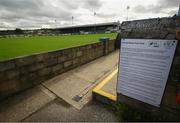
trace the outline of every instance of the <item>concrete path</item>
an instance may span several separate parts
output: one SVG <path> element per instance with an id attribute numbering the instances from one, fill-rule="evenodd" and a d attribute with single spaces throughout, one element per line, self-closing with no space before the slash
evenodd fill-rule
<path id="1" fill-rule="evenodd" d="M 99 83 L 93 90 L 93 95 L 94 99 L 98 100 L 103 103 L 111 104 L 115 104 L 117 100 L 117 86 L 118 70 L 118 66 L 115 66 L 117 67 L 113 70 L 111 71 L 113 72 L 109 73 L 110 74 L 106 76 L 108 77 L 106 77 L 100 82 Z"/>
<path id="2" fill-rule="evenodd" d="M 64 102 L 60 99 L 56 99 L 37 112 L 28 117 L 24 120 L 22 121 L 29 122 L 45 122 L 43 121 L 49 122 L 53 122 L 53 121 L 57 122 L 61 121 L 62 122 L 100 122 L 116 122 L 119 120 L 114 113 L 110 107 L 101 103 L 94 101 L 92 101 L 85 106 L 80 110 L 79 110 Z"/>
<path id="3" fill-rule="evenodd" d="M 24 119 L 44 106 L 49 103 L 57 97 L 42 86 L 37 86 L 22 93 L 8 99 L 2 102 L 0 102 L 0 122 L 5 121 L 20 121 Z"/>
<path id="4" fill-rule="evenodd" d="M 117 83 L 117 73 L 116 73 L 111 80 L 102 87 L 102 90 L 106 92 L 116 96 L 117 95 L 116 90 L 117 85 L 116 87 Z"/>
<path id="5" fill-rule="evenodd" d="M 77 68 L 66 73 L 58 76 L 54 78 L 43 83 L 43 85 L 59 97 L 75 107 L 75 108 L 80 109 L 91 100 L 92 95 L 92 91 L 93 87 L 105 77 L 106 77 L 109 72 L 114 68 L 117 66 L 118 60 L 118 53 L 117 51 L 109 55 L 98 59 L 92 62 Z"/>
<path id="6" fill-rule="evenodd" d="M 117 120 L 113 114 L 106 109 L 100 104 L 95 103 L 91 103 L 87 105 L 83 108 L 82 107 L 89 102 L 92 98 L 92 88 L 107 75 L 108 75 L 109 71 L 117 65 L 118 57 L 118 51 L 112 53 L 107 56 L 102 57 L 90 63 L 58 76 L 50 80 L 49 80 L 38 86 L 25 91 L 14 96 L 4 101 L 0 102 L 0 121 L 73 121 L 82 121 L 80 120 L 75 120 L 76 118 L 78 119 L 82 116 L 83 121 L 104 121 L 108 121 L 108 117 L 112 117 L 110 121 L 115 121 Z M 72 117 L 67 118 L 65 114 L 72 115 Z M 52 113 L 53 111 L 54 115 L 51 115 Z M 53 106 L 51 109 L 51 104 Z M 53 120 L 53 116 L 55 119 Z M 90 117 L 87 116 L 92 116 Z"/>

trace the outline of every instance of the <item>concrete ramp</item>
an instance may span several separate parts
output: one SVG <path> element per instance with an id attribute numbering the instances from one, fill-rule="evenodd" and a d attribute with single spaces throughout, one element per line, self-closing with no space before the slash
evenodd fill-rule
<path id="1" fill-rule="evenodd" d="M 48 89 L 56 95 L 75 107 L 75 108 L 80 109 L 92 99 L 92 89 L 109 74 L 112 70 L 113 69 L 117 67 L 118 62 L 119 52 L 117 51 L 105 56 L 100 58 L 92 62 L 79 67 L 75 69 L 60 75 L 43 83 L 43 86 Z"/>

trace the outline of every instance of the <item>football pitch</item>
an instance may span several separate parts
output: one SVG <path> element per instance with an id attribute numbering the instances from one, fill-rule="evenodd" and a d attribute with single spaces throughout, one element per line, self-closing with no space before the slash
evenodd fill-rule
<path id="1" fill-rule="evenodd" d="M 22 56 L 25 56 L 38 53 L 42 53 L 45 52 L 58 50 L 73 47 L 88 44 L 99 42 L 99 38 L 103 37 L 107 37 L 111 39 L 115 39 L 117 35 L 117 33 L 112 33 L 108 34 L 97 34 L 79 35 L 73 35 L 55 36 L 41 36 L 27 37 L 23 37 L 5 38 L 0 38 L 0 60 L 5 60 Z"/>

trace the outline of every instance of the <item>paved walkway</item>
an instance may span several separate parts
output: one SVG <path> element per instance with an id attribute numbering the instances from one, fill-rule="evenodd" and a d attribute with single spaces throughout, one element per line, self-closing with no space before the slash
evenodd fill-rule
<path id="1" fill-rule="evenodd" d="M 114 122 L 118 121 L 118 119 L 115 115 L 111 108 L 106 105 L 104 105 L 101 103 L 94 101 L 89 102 L 89 103 L 80 110 L 78 110 L 65 102 L 59 99 L 56 99 L 37 112 L 28 117 L 24 120 L 22 121 L 29 122 L 42 122 L 44 121 L 49 122 L 56 121 L 73 122 L 100 122 L 98 121 L 105 122 Z"/>
<path id="2" fill-rule="evenodd" d="M 73 121 L 103 121 L 109 121 L 108 118 L 109 116 L 110 121 L 117 121 L 113 114 L 106 109 L 102 106 L 93 102 L 87 105 L 86 104 L 91 101 L 92 97 L 92 88 L 96 85 L 101 81 L 117 66 L 118 60 L 119 54 L 118 56 L 118 51 L 112 53 L 107 56 L 102 57 L 94 61 L 77 68 L 66 73 L 60 75 L 52 79 L 45 82 L 40 85 L 10 98 L 0 103 L 0 121 Z M 94 107 L 94 110 L 90 110 L 90 107 Z M 64 115 L 71 115 L 69 118 Z M 82 120 L 78 120 L 82 115 Z M 97 111 L 97 117 L 95 116 Z M 87 116 L 93 116 L 90 118 Z M 53 116 L 55 119 L 53 120 Z M 103 119 L 104 116 L 104 120 Z"/>
<path id="3" fill-rule="evenodd" d="M 118 66 L 116 66 L 116 68 L 112 70 L 113 71 L 106 76 L 108 77 L 106 77 L 100 82 L 98 84 L 93 90 L 93 95 L 95 99 L 101 101 L 103 103 L 113 104 L 113 103 L 115 104 L 117 100 L 117 86 L 118 70 Z"/>
<path id="4" fill-rule="evenodd" d="M 106 92 L 115 96 L 117 95 L 116 91 L 117 79 L 117 72 L 110 80 L 109 82 L 102 87 L 102 90 Z"/>
<path id="5" fill-rule="evenodd" d="M 54 78 L 43 83 L 43 85 L 56 95 L 75 107 L 75 108 L 80 109 L 87 103 L 91 100 L 92 95 L 92 91 L 93 87 L 99 83 L 103 78 L 107 76 L 109 72 L 117 66 L 118 58 L 117 52 L 115 52 L 110 55 L 106 56 L 87 64 L 68 72 L 64 74 L 58 76 Z"/>

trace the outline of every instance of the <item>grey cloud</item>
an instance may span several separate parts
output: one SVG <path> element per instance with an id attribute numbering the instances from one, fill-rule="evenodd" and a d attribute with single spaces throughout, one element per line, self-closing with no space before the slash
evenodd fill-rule
<path id="1" fill-rule="evenodd" d="M 90 10 L 97 10 L 101 7 L 103 2 L 102 2 L 99 0 L 84 0 L 83 7 Z"/>
<path id="2" fill-rule="evenodd" d="M 104 18 L 111 18 L 117 16 L 116 14 L 112 13 L 97 13 L 97 17 Z"/>
<path id="3" fill-rule="evenodd" d="M 158 6 L 150 5 L 146 6 L 139 5 L 134 8 L 134 9 L 136 13 L 144 13 L 142 14 L 147 13 L 159 13 L 163 12 L 163 9 L 165 9 L 160 6 Z"/>
<path id="4" fill-rule="evenodd" d="M 3 0 L 1 1 L 0 2 L 0 7 L 3 6 L 0 9 L 1 10 L 6 10 L 5 12 L 1 12 L 0 16 L 3 18 L 9 19 L 24 18 L 37 17 L 41 18 L 43 17 L 47 17 L 51 18 L 52 17 L 56 18 L 61 17 L 63 18 L 71 13 L 71 10 L 65 9 L 62 7 L 56 7 L 52 6 L 45 2 L 42 2 L 46 0 L 32 0 L 28 2 L 25 2 L 28 0 L 13 0 L 18 3 L 13 4 L 12 3 L 15 3 L 9 0 Z M 63 2 L 62 2 L 64 5 L 61 6 L 67 7 L 65 5 Z M 16 11 L 13 10 L 16 9 Z M 2 1 L 2 4 L 1 3 Z"/>
<path id="5" fill-rule="evenodd" d="M 6 9 L 16 11 L 20 10 L 24 9 L 22 10 L 28 10 L 26 9 L 34 10 L 32 9 L 36 10 L 40 7 L 39 6 L 43 4 L 44 3 L 40 0 L 12 0 L 14 1 L 10 0 L 0 0 L 0 8 L 2 9 Z"/>
<path id="6" fill-rule="evenodd" d="M 162 4 L 160 6 L 164 7 L 165 8 L 166 7 L 171 8 L 179 6 L 180 2 L 180 0 L 159 0 L 158 4 Z"/>
<path id="7" fill-rule="evenodd" d="M 79 8 L 82 7 L 86 9 L 92 8 L 97 9 L 101 7 L 101 3 L 100 0 L 70 0 L 72 1 L 64 0 L 0 0 L 0 23 L 2 23 L 3 27 L 11 26 L 20 28 L 37 27 L 41 27 L 43 24 L 48 25 L 53 25 L 52 20 L 56 20 L 60 23 L 64 23 L 66 24 L 70 22 L 72 16 L 76 16 L 77 15 L 76 19 L 80 18 L 81 14 L 79 14 L 75 11 Z"/>
<path id="8" fill-rule="evenodd" d="M 168 11 L 168 15 L 173 15 L 178 12 L 175 10 L 173 10 L 169 12 Z"/>
<path id="9" fill-rule="evenodd" d="M 10 24 L 6 22 L 0 22 L 0 28 L 4 28 L 2 29 L 6 28 L 9 28 Z"/>
<path id="10" fill-rule="evenodd" d="M 80 3 L 83 1 L 79 0 L 73 0 L 70 2 L 67 0 L 60 0 L 58 1 L 59 5 L 64 6 L 70 10 L 74 10 L 79 8 L 80 7 Z"/>
<path id="11" fill-rule="evenodd" d="M 137 13 L 143 13 L 141 14 L 147 13 L 151 13 L 156 14 L 163 13 L 169 15 L 171 15 L 176 11 L 172 10 L 168 11 L 168 9 L 171 9 L 178 8 L 178 7 L 180 3 L 180 1 L 178 0 L 157 0 L 159 1 L 155 4 L 157 5 L 150 4 L 152 5 L 145 6 L 139 5 L 133 8 L 133 10 Z"/>
<path id="12" fill-rule="evenodd" d="M 52 1 L 44 0 L 12 0 L 0 0 L 0 21 L 3 23 L 1 27 L 0 28 L 14 25 L 16 27 L 22 28 L 31 27 L 38 27 L 42 25 L 42 24 L 46 24 L 50 21 L 48 20 L 53 20 L 58 19 L 62 21 L 66 21 L 69 20 L 71 13 L 73 9 L 77 8 L 76 7 L 72 8 L 73 5 L 72 4 L 68 4 L 65 2 L 64 1 L 66 0 L 61 0 L 62 3 L 63 5 L 60 3 L 58 3 L 57 7 L 56 7 L 51 4 L 48 3 Z M 70 7 L 68 6 L 71 6 L 71 10 L 67 9 Z M 10 23 L 9 25 L 6 23 Z M 61 6 L 60 8 L 59 5 L 61 5 Z"/>

